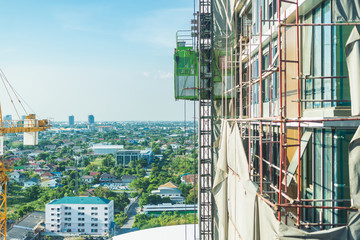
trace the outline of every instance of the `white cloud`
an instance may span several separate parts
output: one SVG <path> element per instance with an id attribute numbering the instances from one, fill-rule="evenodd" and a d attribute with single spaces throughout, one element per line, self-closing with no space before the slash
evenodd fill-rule
<path id="1" fill-rule="evenodd" d="M 158 70 L 157 75 L 158 78 L 163 79 L 171 79 L 173 76 L 173 74 L 169 72 L 164 72 L 160 70 Z"/>

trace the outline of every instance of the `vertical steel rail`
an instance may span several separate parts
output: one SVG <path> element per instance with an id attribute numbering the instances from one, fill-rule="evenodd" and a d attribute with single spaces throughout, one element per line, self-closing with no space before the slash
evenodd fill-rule
<path id="1" fill-rule="evenodd" d="M 281 0 L 277 0 L 277 4 L 278 26 L 278 42 L 279 64 L 279 96 L 280 120 L 281 118 L 280 127 L 280 149 L 279 147 L 280 153 L 279 174 L 279 178 L 278 183 L 279 187 L 278 198 L 278 204 L 282 204 L 282 176 L 284 157 L 284 153 L 283 149 L 284 143 L 284 117 L 283 113 L 282 84 L 282 75 L 283 73 L 282 68 L 282 64 L 281 33 L 281 12 L 280 14 L 281 6 Z M 278 221 L 281 221 L 281 211 L 278 211 Z"/>
<path id="2" fill-rule="evenodd" d="M 199 158 L 199 192 L 198 196 L 199 212 L 199 220 L 200 240 L 213 240 L 213 198 L 211 190 L 212 190 L 213 176 L 213 17 L 212 0 L 199 0 L 199 35 L 198 39 L 199 57 Z"/>
<path id="3" fill-rule="evenodd" d="M 252 73 L 251 52 L 251 31 L 249 31 L 249 46 L 247 50 L 248 50 L 248 118 L 250 118 L 252 117 L 251 108 L 251 102 L 252 98 L 251 97 L 252 93 L 252 89 L 251 78 Z M 248 125 L 248 171 L 250 175 L 251 173 L 251 146 L 252 142 L 251 137 L 252 136 L 251 129 L 251 123 L 249 120 Z"/>
<path id="4" fill-rule="evenodd" d="M 296 26 L 296 52 L 297 58 L 296 56 L 297 66 L 297 99 L 297 109 L 298 119 L 302 118 L 301 117 L 301 105 L 300 98 L 301 100 L 300 91 L 300 52 L 299 25 L 299 11 L 298 0 L 296 0 L 296 18 L 295 20 L 297 25 Z M 301 198 L 301 176 L 302 172 L 301 159 L 301 129 L 300 122 L 299 120 L 297 128 L 298 134 L 298 144 L 299 148 L 298 155 L 298 168 L 297 183 L 298 181 L 297 190 L 297 200 L 299 201 Z M 300 224 L 300 209 L 298 206 L 297 211 L 297 226 L 301 225 Z"/>
<path id="5" fill-rule="evenodd" d="M 262 87 L 262 36 L 262 4 L 261 2 L 259 9 L 259 24 L 260 22 L 259 31 L 259 44 L 258 59 L 259 63 L 258 65 L 259 83 L 259 118 L 263 118 L 263 111 L 262 106 L 263 108 Z M 260 194 L 263 194 L 263 141 L 262 137 L 263 135 L 263 123 L 260 119 L 259 126 L 259 144 L 260 154 L 259 152 L 260 160 L 259 166 L 260 168 Z"/>

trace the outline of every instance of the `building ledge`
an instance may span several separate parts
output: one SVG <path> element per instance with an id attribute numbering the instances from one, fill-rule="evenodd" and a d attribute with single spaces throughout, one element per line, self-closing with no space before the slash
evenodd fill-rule
<path id="1" fill-rule="evenodd" d="M 323 108 L 309 109 L 305 109 L 303 112 L 303 117 L 307 117 L 305 118 L 312 117 L 310 118 L 316 117 L 320 117 L 324 118 L 331 117 L 350 117 L 351 115 L 351 110 L 350 106 L 336 106 L 338 107 Z"/>

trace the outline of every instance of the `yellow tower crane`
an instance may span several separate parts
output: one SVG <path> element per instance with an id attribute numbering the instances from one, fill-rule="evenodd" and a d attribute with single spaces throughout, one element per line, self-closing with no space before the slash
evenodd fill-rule
<path id="1" fill-rule="evenodd" d="M 33 114 L 26 116 L 25 120 L 16 121 L 8 120 L 3 120 L 0 106 L 0 147 L 2 148 L 3 144 L 3 138 L 4 134 L 11 133 L 24 133 L 24 145 L 25 143 L 25 137 L 30 138 L 30 141 L 37 142 L 37 133 L 41 131 L 45 131 L 51 127 L 49 120 L 37 120 Z M 4 159 L 2 154 L 0 158 L 0 234 L 1 238 L 6 240 L 7 224 L 7 184 L 8 178 L 6 172 L 10 172 L 13 171 L 13 163 Z M 27 142 L 26 145 L 32 145 L 31 143 Z M 26 133 L 29 136 L 25 136 Z M 1 148 L 0 151 L 2 152 Z"/>
<path id="2" fill-rule="evenodd" d="M 0 82 L 2 82 L 6 91 L 17 114 L 20 119 L 19 111 L 16 108 L 15 103 L 11 95 L 13 95 L 26 113 L 25 119 L 21 120 L 4 120 L 2 116 L 2 110 L 0 104 L 0 238 L 6 240 L 7 226 L 7 184 L 8 178 L 6 173 L 13 171 L 13 162 L 4 158 L 3 146 L 4 144 L 4 135 L 11 133 L 23 133 L 24 141 L 24 145 L 36 145 L 38 140 L 38 132 L 48 130 L 51 126 L 50 121 L 46 119 L 44 120 L 37 120 L 35 114 L 28 114 L 23 105 L 21 99 L 20 101 L 21 96 L 15 90 L 6 77 L 2 70 L 0 68 Z"/>

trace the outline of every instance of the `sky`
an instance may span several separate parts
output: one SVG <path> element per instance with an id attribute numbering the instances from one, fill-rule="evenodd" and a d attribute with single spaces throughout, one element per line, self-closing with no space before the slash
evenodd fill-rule
<path id="1" fill-rule="evenodd" d="M 10 0 L 0 0 L 0 67 L 13 87 L 21 96 L 23 105 L 27 103 L 30 107 L 26 107 L 27 113 L 34 111 L 41 118 L 51 118 L 57 121 L 67 120 L 69 115 L 75 115 L 75 121 L 86 121 L 89 114 L 93 114 L 96 121 L 129 121 L 184 120 L 184 102 L 174 100 L 173 65 L 173 54 L 176 41 L 176 31 L 182 29 L 190 29 L 190 21 L 193 15 L 193 0 L 138 0 L 134 1 L 124 0 Z M 10 114 L 17 118 L 4 84 L 0 81 L 0 100 L 3 115 Z M 193 103 L 187 102 L 188 115 L 192 117 Z M 16 108 L 21 116 L 26 114 L 18 103 Z M 19 102 L 11 92 L 8 85 L 9 92 L 14 102 Z"/>

